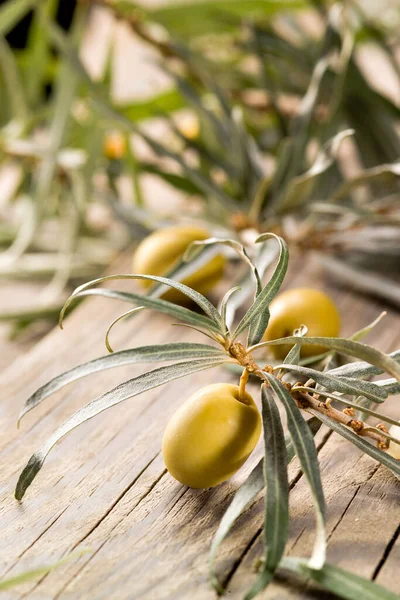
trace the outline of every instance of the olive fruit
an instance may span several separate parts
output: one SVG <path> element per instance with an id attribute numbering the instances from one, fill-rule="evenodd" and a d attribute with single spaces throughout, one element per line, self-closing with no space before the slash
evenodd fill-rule
<path id="1" fill-rule="evenodd" d="M 184 225 L 160 229 L 151 234 L 140 243 L 133 257 L 133 273 L 163 276 L 180 260 L 190 244 L 195 241 L 205 240 L 210 236 L 207 230 L 200 227 L 189 225 Z M 181 282 L 205 295 L 222 277 L 226 259 L 221 255 L 217 255 Z M 173 289 L 169 289 L 162 297 L 173 302 L 188 303 L 187 297 Z M 143 280 L 143 286 L 147 288 L 153 284 L 150 280 Z"/>
<path id="2" fill-rule="evenodd" d="M 299 288 L 286 291 L 278 295 L 270 304 L 270 320 L 263 338 L 264 342 L 293 335 L 293 331 L 302 325 L 306 325 L 308 330 L 306 336 L 311 337 L 338 337 L 340 330 L 340 315 L 332 299 L 322 291 L 308 288 Z M 310 357 L 323 353 L 326 349 L 320 346 L 302 345 L 300 354 L 305 357 Z M 276 345 L 269 348 L 276 359 L 280 360 L 284 358 L 290 349 L 291 345 Z"/>
<path id="3" fill-rule="evenodd" d="M 253 451 L 259 439 L 261 431 L 261 417 L 252 397 L 245 391 L 240 398 L 238 385 L 219 383 L 204 387 L 191 396 L 176 412 L 167 425 L 162 442 L 162 451 L 166 467 L 172 476 L 181 483 L 193 488 L 209 488 L 227 480 L 237 472 Z"/>
<path id="4" fill-rule="evenodd" d="M 389 446 L 387 453 L 391 455 L 394 458 L 400 460 L 400 444 L 396 443 L 397 442 L 390 441 Z M 389 429 L 389 434 L 393 437 L 400 440 L 400 426 L 394 425 Z"/>

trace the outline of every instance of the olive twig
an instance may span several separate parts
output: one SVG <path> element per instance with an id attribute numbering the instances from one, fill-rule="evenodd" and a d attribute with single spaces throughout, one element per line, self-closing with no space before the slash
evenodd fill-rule
<path id="1" fill-rule="evenodd" d="M 307 411 L 307 408 L 311 408 L 315 411 L 319 412 L 339 423 L 351 428 L 356 433 L 361 436 L 368 437 L 376 441 L 379 447 L 387 447 L 387 441 L 384 435 L 381 435 L 377 429 L 372 428 L 365 426 L 364 422 L 356 419 L 342 411 L 337 410 L 330 405 L 317 399 L 309 394 L 294 388 L 292 391 L 292 396 L 300 408 Z"/>
<path id="2" fill-rule="evenodd" d="M 387 435 L 376 428 L 365 426 L 364 422 L 353 418 L 353 416 L 332 407 L 330 402 L 320 400 L 312 394 L 307 393 L 294 386 L 290 386 L 289 390 L 298 407 L 306 411 L 310 408 L 327 416 L 335 421 L 344 425 L 350 428 L 359 435 L 365 437 L 369 437 L 374 440 L 380 449 L 387 449 L 388 445 Z M 248 349 L 247 350 L 239 343 L 233 345 L 230 349 L 230 353 L 245 369 L 240 380 L 240 388 L 242 391 L 242 378 L 248 377 L 248 366 L 251 362 L 251 371 L 261 379 L 268 385 L 270 385 L 264 371 L 274 371 L 268 364 L 263 368 L 259 367 L 255 362 Z M 286 387 L 287 383 L 282 381 L 280 382 Z"/>

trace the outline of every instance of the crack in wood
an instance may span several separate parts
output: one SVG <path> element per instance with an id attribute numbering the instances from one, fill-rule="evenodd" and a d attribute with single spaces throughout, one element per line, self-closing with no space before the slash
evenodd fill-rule
<path id="1" fill-rule="evenodd" d="M 2 578 L 6 576 L 13 568 L 15 568 L 19 561 L 45 534 L 58 520 L 64 513 L 68 507 L 65 507 L 57 516 L 56 518 L 52 520 L 50 524 L 41 532 L 39 536 L 34 540 L 24 549 L 22 553 L 19 554 L 16 561 L 3 573 Z"/>
<path id="2" fill-rule="evenodd" d="M 107 518 L 117 505 L 135 484 L 154 461 L 160 453 L 157 453 L 144 467 L 127 487 L 123 490 L 114 503 L 109 508 L 91 528 L 86 534 L 73 545 L 69 551 L 70 554 L 89 537 L 103 522 Z M 62 589 L 58 592 L 54 598 L 56 600 L 70 584 L 96 555 L 106 543 L 108 538 L 107 537 L 100 545 L 88 558 L 88 560 L 83 563 L 81 567 L 65 584 Z M 134 511 L 137 507 L 151 492 L 166 473 L 166 468 L 152 483 L 143 495 L 138 500 L 132 508 L 123 518 L 125 518 Z M 22 596 L 21 599 L 25 598 L 41 584 L 49 575 L 45 574 L 26 595 Z M 110 533 L 117 527 L 120 521 L 118 521 L 110 531 Z"/>
<path id="3" fill-rule="evenodd" d="M 397 540 L 400 536 L 400 524 L 399 524 L 391 539 L 387 545 L 379 562 L 375 569 L 371 579 L 376 580 L 378 576 L 389 556 Z"/>

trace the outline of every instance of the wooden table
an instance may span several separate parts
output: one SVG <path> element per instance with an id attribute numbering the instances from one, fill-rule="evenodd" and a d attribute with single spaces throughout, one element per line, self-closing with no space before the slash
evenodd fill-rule
<path id="1" fill-rule="evenodd" d="M 219 521 L 235 490 L 261 455 L 260 446 L 236 478 L 214 489 L 202 491 L 184 488 L 167 474 L 160 453 L 160 441 L 165 424 L 182 401 L 198 388 L 212 382 L 232 379 L 232 375 L 221 368 L 201 373 L 150 392 L 107 411 L 74 431 L 55 447 L 21 505 L 12 498 L 17 475 L 28 458 L 67 416 L 92 398 L 141 370 L 136 366 L 94 375 L 63 390 L 25 418 L 20 431 L 15 428 L 16 417 L 23 401 L 39 385 L 66 368 L 104 353 L 102 337 L 108 323 L 126 308 L 107 299 L 90 298 L 67 318 L 65 332 L 55 329 L 26 355 L 17 360 L 1 377 L 2 400 L 0 404 L 1 497 L 0 501 L 1 553 L 1 577 L 55 561 L 75 550 L 87 548 L 91 550 L 36 582 L 9 592 L 6 598 L 53 599 L 125 599 L 214 598 L 207 579 L 207 560 L 210 543 Z M 399 591 L 400 525 L 399 482 L 384 468 L 339 437 L 326 431 L 319 432 L 317 441 L 328 508 L 329 561 L 381 582 L 393 591 Z M 262 495 L 247 511 L 221 549 L 218 569 L 222 579 L 229 582 L 230 598 L 240 598 L 254 576 L 251 565 L 261 553 L 260 539 L 263 505 Z M 329 287 L 313 260 L 306 265 L 301 259 L 293 261 L 288 283 L 291 287 L 311 284 L 328 290 L 338 302 L 343 316 L 345 336 L 373 319 L 383 307 L 351 293 Z M 169 327 L 169 318 L 149 313 L 117 327 L 112 338 L 116 349 L 149 343 L 200 339 L 200 335 L 183 328 Z M 314 533 L 314 515 L 307 485 L 294 462 L 291 468 L 291 531 L 288 554 L 305 555 L 310 551 Z M 399 313 L 389 311 L 383 327 L 369 337 L 371 342 L 388 351 L 400 346 Z M 307 598 L 312 593 L 276 581 L 261 598 Z M 113 265 L 110 272 L 127 272 L 130 260 L 130 252 Z M 400 417 L 400 410 L 392 401 L 391 414 Z"/>
<path id="2" fill-rule="evenodd" d="M 134 374 L 144 371 L 143 367 L 126 367 L 89 377 L 63 390 L 26 417 L 19 432 L 15 424 L 21 405 L 31 392 L 51 377 L 83 361 L 105 354 L 103 339 L 106 326 L 127 307 L 104 299 L 88 299 L 67 319 L 64 333 L 56 328 L 24 355 L 11 347 L 16 359 L 0 376 L 0 473 L 0 578 L 55 561 L 85 547 L 90 550 L 45 577 L 3 594 L 2 598 L 38 600 L 163 599 L 207 600 L 215 597 L 208 584 L 208 553 L 212 536 L 235 491 L 262 454 L 260 446 L 234 479 L 212 490 L 190 490 L 177 483 L 166 472 L 159 449 L 164 426 L 179 404 L 200 387 L 215 381 L 232 380 L 232 375 L 223 369 L 208 371 L 169 384 L 111 409 L 74 431 L 55 447 L 21 505 L 14 500 L 13 491 L 19 473 L 29 457 L 66 418 L 81 405 Z M 385 469 L 336 435 L 322 429 L 316 437 L 328 507 L 329 561 L 369 577 L 397 592 L 400 588 L 400 540 L 400 483 Z M 263 508 L 262 494 L 240 519 L 219 553 L 218 569 L 221 579 L 228 584 L 229 598 L 241 598 L 254 578 L 252 566 L 261 553 L 260 537 Z M 324 288 L 334 296 L 342 311 L 344 336 L 372 320 L 385 306 L 329 285 L 314 261 L 298 258 L 291 261 L 291 274 L 285 284 L 291 287 L 307 285 Z M 200 340 L 200 336 L 183 328 L 171 328 L 169 318 L 151 313 L 140 316 L 133 322 L 126 322 L 115 329 L 112 338 L 115 348 L 170 341 Z M 302 556 L 310 552 L 314 533 L 314 515 L 308 487 L 295 462 L 291 465 L 291 530 L 287 553 Z M 368 340 L 387 352 L 400 346 L 399 314 L 391 310 L 382 325 Z M 276 580 L 261 597 L 278 599 L 329 597 Z M 111 273 L 130 271 L 130 251 L 109 268 Z M 10 364 L 11 346 L 2 345 L 2 365 Z M 388 407 L 393 416 L 400 417 L 399 408 L 394 400 Z M 94 23 L 93 36 L 99 28 Z"/>

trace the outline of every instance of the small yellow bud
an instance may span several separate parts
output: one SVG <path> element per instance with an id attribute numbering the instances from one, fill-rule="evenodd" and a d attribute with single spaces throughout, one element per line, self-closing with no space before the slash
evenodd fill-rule
<path id="1" fill-rule="evenodd" d="M 114 131 L 107 134 L 104 141 L 103 151 L 105 156 L 110 160 L 120 160 L 125 155 L 127 147 L 125 138 L 119 131 Z"/>
<path id="2" fill-rule="evenodd" d="M 200 127 L 198 119 L 196 115 L 192 113 L 186 113 L 180 117 L 177 127 L 181 134 L 184 135 L 187 139 L 194 140 L 198 138 L 200 133 Z"/>

